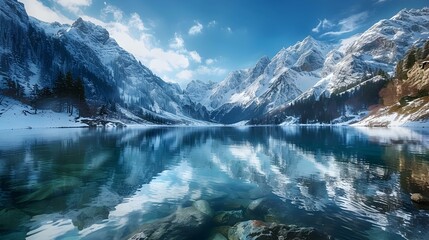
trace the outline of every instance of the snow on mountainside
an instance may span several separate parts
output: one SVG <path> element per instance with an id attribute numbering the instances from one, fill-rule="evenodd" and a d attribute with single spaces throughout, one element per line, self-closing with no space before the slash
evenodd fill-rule
<path id="1" fill-rule="evenodd" d="M 27 95 L 34 84 L 44 87 L 50 87 L 59 72 L 71 71 L 75 75 L 81 76 L 84 81 L 87 95 L 93 104 L 102 104 L 108 102 L 125 106 L 135 114 L 141 117 L 155 115 L 170 119 L 177 123 L 190 117 L 198 119 L 204 115 L 204 109 L 198 108 L 183 92 L 177 84 L 166 83 L 138 61 L 132 55 L 121 48 L 105 29 L 80 18 L 71 25 L 62 25 L 58 23 L 45 23 L 33 18 L 28 17 L 22 4 L 14 0 L 0 0 L 0 11 L 1 35 L 6 37 L 0 39 L 1 53 L 0 76 L 16 81 L 25 88 Z"/>
<path id="2" fill-rule="evenodd" d="M 303 94 L 300 98 L 305 98 L 314 95 L 317 97 L 323 94 L 329 95 L 335 92 L 341 91 L 359 82 L 370 72 L 379 69 L 392 73 L 396 62 L 401 59 L 409 48 L 414 45 L 421 45 L 429 36 L 429 8 L 419 9 L 403 10 L 390 19 L 382 20 L 375 24 L 364 33 L 336 49 L 332 50 L 327 57 L 322 72 L 322 79 L 313 87 L 308 91 Z"/>
<path id="3" fill-rule="evenodd" d="M 233 71 L 222 81 L 213 86 L 205 86 L 204 88 L 209 96 L 208 98 L 194 99 L 213 111 L 212 116 L 215 120 L 228 123 L 231 123 L 252 118 L 269 111 L 294 99 L 315 84 L 321 78 L 321 72 L 326 55 L 330 51 L 330 46 L 316 40 L 311 37 L 307 37 L 302 41 L 288 48 L 284 48 L 271 59 L 267 57 L 261 58 L 253 68 L 241 70 Z M 191 82 L 190 88 L 196 84 Z M 191 91 L 187 91 L 189 95 Z"/>
<path id="4" fill-rule="evenodd" d="M 400 125 L 410 126 L 429 125 L 429 54 L 429 40 L 425 45 L 426 51 L 423 47 L 420 56 L 423 59 L 418 59 L 410 69 L 403 69 L 406 75 L 398 74 L 396 75 L 402 75 L 391 81 L 380 91 L 381 104 L 376 108 L 365 118 L 361 121 L 355 124 L 357 126 L 402 126 Z M 408 56 L 413 53 L 409 51 Z M 410 57 L 405 58 L 410 60 Z"/>
<path id="5" fill-rule="evenodd" d="M 268 113 L 251 120 L 249 124 L 272 124 L 286 122 L 293 122 L 314 124 L 315 123 L 331 123 L 341 121 L 346 122 L 353 114 L 355 122 L 366 116 L 360 113 L 367 111 L 370 106 L 378 103 L 380 98 L 378 92 L 382 87 L 383 82 L 388 80 L 386 72 L 392 75 L 396 64 L 412 46 L 421 46 L 429 37 L 429 8 L 414 10 L 403 10 L 390 19 L 380 21 L 363 33 L 344 40 L 326 55 L 320 74 L 320 79 L 315 85 L 292 101 L 293 104 L 285 104 L 272 110 Z M 381 77 L 384 81 L 375 81 Z M 326 111 L 325 107 L 331 109 L 331 111 Z M 308 108 L 313 108 L 309 113 Z M 319 105 L 323 106 L 321 110 Z"/>
<path id="6" fill-rule="evenodd" d="M 210 93 L 211 89 L 212 90 L 216 83 L 211 81 L 207 82 L 207 83 L 200 80 L 192 80 L 187 86 L 185 90 L 185 91 L 192 101 L 196 103 L 201 103 L 206 101 L 207 97 Z"/>

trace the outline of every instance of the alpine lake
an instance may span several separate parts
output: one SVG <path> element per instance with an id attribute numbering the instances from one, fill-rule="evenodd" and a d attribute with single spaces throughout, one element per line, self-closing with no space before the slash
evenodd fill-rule
<path id="1" fill-rule="evenodd" d="M 259 227 L 274 232 L 293 224 L 297 228 L 314 229 L 334 239 L 429 239 L 429 205 L 414 203 L 410 197 L 413 192 L 429 197 L 429 129 L 326 127 L 262 127 L 153 127 L 110 129 L 29 129 L 0 131 L 0 239 L 129 239 L 239 239 L 245 239 L 245 232 Z M 271 239 L 287 239 L 281 234 Z"/>

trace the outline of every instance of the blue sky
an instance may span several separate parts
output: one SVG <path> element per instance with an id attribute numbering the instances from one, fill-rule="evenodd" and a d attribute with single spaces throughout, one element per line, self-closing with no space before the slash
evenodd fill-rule
<path id="1" fill-rule="evenodd" d="M 317 39 L 335 42 L 363 31 L 379 20 L 391 17 L 403 8 L 421 8 L 429 5 L 428 0 L 296 0 L 292 1 L 280 0 L 183 0 L 108 0 L 18 0 L 24 3 L 29 15 L 47 22 L 58 21 L 64 23 L 71 23 L 79 17 L 105 27 L 121 46 L 165 80 L 179 83 L 183 86 L 192 79 L 221 81 L 231 70 L 251 67 L 262 56 L 273 57 L 281 48 L 290 46 L 310 35 Z"/>

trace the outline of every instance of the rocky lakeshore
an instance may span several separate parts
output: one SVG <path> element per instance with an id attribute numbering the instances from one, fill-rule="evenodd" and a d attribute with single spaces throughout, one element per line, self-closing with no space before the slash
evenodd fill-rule
<path id="1" fill-rule="evenodd" d="M 247 239 L 251 240 L 274 239 L 308 239 L 306 240 L 332 239 L 329 235 L 317 229 L 310 227 L 304 227 L 284 224 L 278 221 L 278 217 L 282 214 L 274 210 L 275 204 L 272 199 L 266 198 L 257 198 L 259 199 L 245 201 L 245 200 L 222 204 L 214 202 L 212 205 L 207 200 L 198 200 L 187 206 L 179 208 L 169 216 L 143 224 L 138 230 L 128 237 L 129 240 L 140 240 L 163 239 L 178 240 L 197 239 L 220 240 L 242 240 Z M 220 205 L 223 209 L 217 209 Z"/>

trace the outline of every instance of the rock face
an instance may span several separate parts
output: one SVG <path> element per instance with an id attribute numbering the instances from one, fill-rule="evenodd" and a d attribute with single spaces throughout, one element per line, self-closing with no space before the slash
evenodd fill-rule
<path id="1" fill-rule="evenodd" d="M 410 69 L 406 69 L 406 77 L 400 80 L 398 75 L 394 80 L 390 81 L 380 92 L 381 100 L 383 104 L 380 104 L 379 108 L 373 111 L 357 125 L 372 126 L 400 126 L 402 125 L 423 123 L 429 121 L 429 68 L 422 68 L 422 63 L 418 61 Z M 397 68 L 402 66 L 398 63 Z M 429 40 L 426 44 L 429 46 Z"/>
<path id="2" fill-rule="evenodd" d="M 80 230 L 89 227 L 97 222 L 108 218 L 109 213 L 109 209 L 107 207 L 103 206 L 101 207 L 88 207 L 80 210 L 78 214 L 72 219 L 73 225 L 74 225 Z"/>
<path id="3" fill-rule="evenodd" d="M 33 84 L 37 84 L 40 88 L 52 86 L 59 72 L 69 71 L 74 75 L 81 77 L 85 86 L 86 98 L 92 103 L 102 104 L 108 102 L 116 103 L 131 110 L 133 114 L 150 121 L 154 117 L 167 119 L 174 122 L 192 118 L 196 119 L 205 114 L 205 110 L 195 105 L 183 92 L 177 84 L 167 83 L 142 64 L 132 55 L 121 48 L 105 29 L 92 23 L 79 18 L 71 25 L 55 23 L 45 23 L 30 17 L 26 13 L 23 4 L 15 0 L 0 0 L 0 35 L 5 37 L 0 38 L 0 89 L 5 88 L 3 83 L 5 78 L 16 79 L 17 84 L 22 86 L 27 95 L 31 92 Z"/>
<path id="4" fill-rule="evenodd" d="M 416 203 L 423 204 L 429 204 L 429 197 L 426 197 L 419 193 L 413 193 L 411 196 L 411 200 Z"/>
<path id="5" fill-rule="evenodd" d="M 272 223 L 266 223 L 261 221 L 255 220 L 248 220 L 250 221 L 241 222 L 235 225 L 229 230 L 228 235 L 228 239 L 233 240 L 252 240 L 275 239 L 284 239 L 282 240 L 294 239 L 317 240 L 330 239 L 329 236 L 313 228 L 298 227 L 293 225 L 288 225 Z"/>
<path id="6" fill-rule="evenodd" d="M 231 211 L 223 211 L 217 212 L 213 219 L 214 223 L 218 225 L 229 225 L 231 226 L 239 222 L 244 220 L 244 214 L 243 210 L 235 210 Z"/>
<path id="7" fill-rule="evenodd" d="M 194 206 L 179 209 L 171 215 L 152 223 L 144 224 L 139 231 L 129 238 L 133 240 L 148 240 L 163 239 L 176 240 L 197 239 L 206 232 L 206 228 L 210 222 L 210 216 L 206 212 L 213 212 L 204 202 L 200 202 L 197 204 L 193 204 L 198 206 L 198 209 Z M 202 211 L 198 210 L 203 208 L 204 212 Z"/>
<path id="8" fill-rule="evenodd" d="M 310 37 L 308 37 L 303 40 L 288 48 L 284 48 L 280 51 L 271 59 L 267 57 L 262 57 L 252 68 L 233 71 L 222 81 L 215 84 L 211 83 L 205 84 L 199 81 L 194 81 L 189 84 L 185 92 L 195 101 L 203 105 L 211 111 L 211 119 L 224 123 L 233 123 L 255 117 L 265 113 L 296 98 L 304 91 L 308 90 L 319 79 L 324 60 L 326 55 L 332 47 L 327 44 L 318 41 Z M 198 94 L 193 93 L 198 89 Z"/>
<path id="9" fill-rule="evenodd" d="M 213 216 L 213 212 L 208 202 L 204 200 L 198 200 L 193 203 L 193 207 L 194 207 L 201 212 L 211 217 Z"/>

